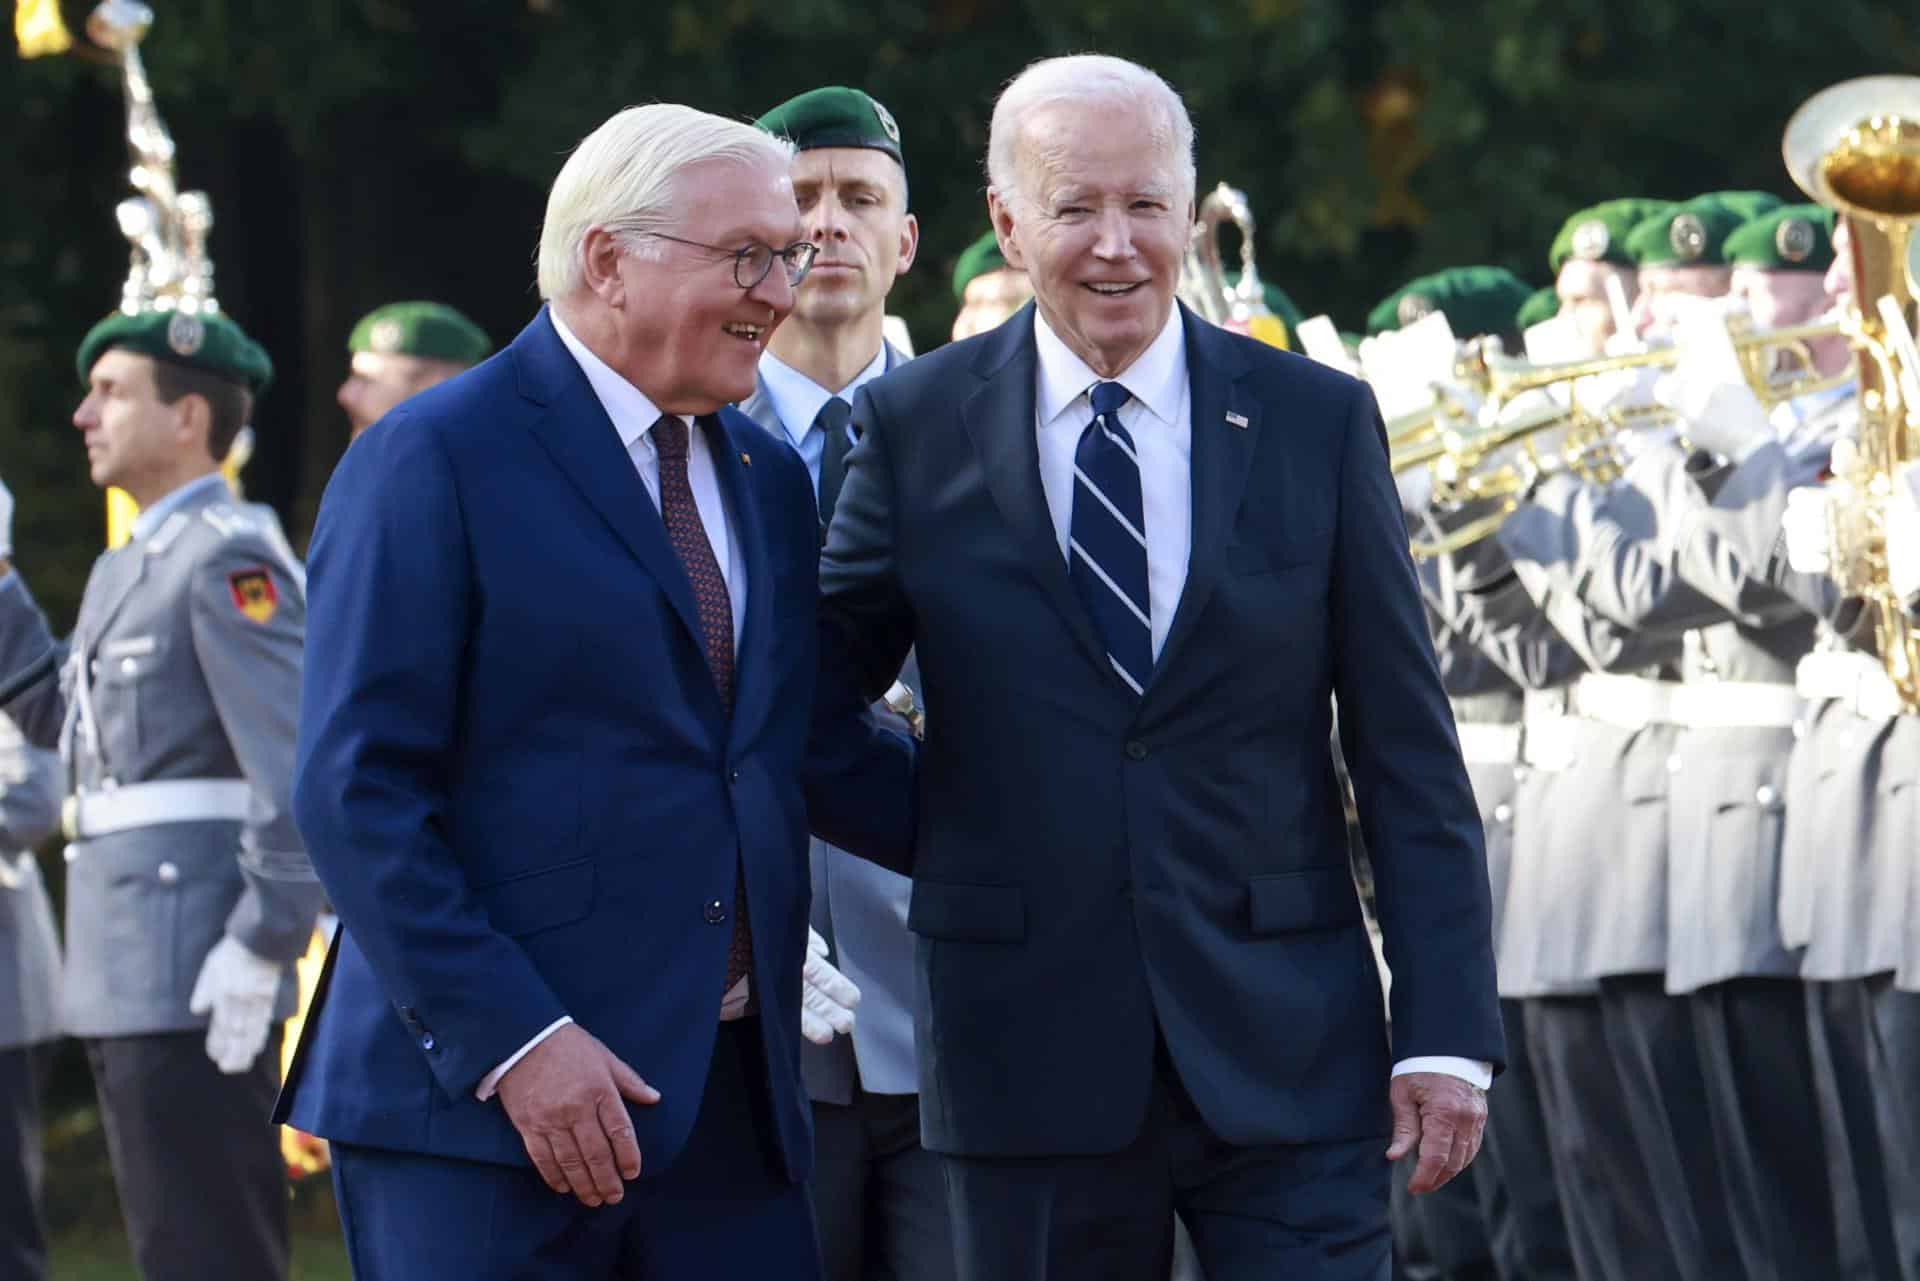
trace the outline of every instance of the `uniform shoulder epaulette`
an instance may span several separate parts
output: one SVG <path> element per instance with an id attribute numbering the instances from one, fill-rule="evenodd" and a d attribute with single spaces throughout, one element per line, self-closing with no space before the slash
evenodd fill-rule
<path id="1" fill-rule="evenodd" d="M 259 532 L 259 526 L 253 517 L 226 503 L 214 503 L 200 509 L 202 518 L 220 532 L 222 537 L 229 538 L 242 534 Z"/>
<path id="2" fill-rule="evenodd" d="M 190 516 L 176 511 L 168 516 L 154 533 L 146 541 L 146 554 L 150 556 L 160 556 L 167 552 L 190 525 Z"/>

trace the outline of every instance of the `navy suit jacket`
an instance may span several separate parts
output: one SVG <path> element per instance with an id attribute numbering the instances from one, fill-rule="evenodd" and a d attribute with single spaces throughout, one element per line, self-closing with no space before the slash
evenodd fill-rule
<path id="1" fill-rule="evenodd" d="M 1377 408 L 1363 383 L 1182 314 L 1192 388 L 1192 557 L 1183 595 L 1144 698 L 1121 684 L 1069 579 L 1038 477 L 1032 307 L 996 330 L 920 357 L 861 390 L 853 414 L 861 430 L 822 559 L 823 713 L 883 687 L 915 644 L 928 714 L 919 772 L 910 923 L 917 937 L 921 1109 L 927 1145 L 959 1154 L 1036 1156 L 1116 1151 L 1137 1137 L 1147 1110 L 1157 1023 L 1182 1080 L 1213 1131 L 1232 1143 L 1288 1143 L 1385 1135 L 1390 1061 L 1425 1054 L 1502 1061 L 1482 831 L 1425 623 Z M 1394 973 L 1390 1048 L 1379 980 L 1350 872 L 1343 808 L 1327 748 L 1335 694 Z"/>
<path id="2" fill-rule="evenodd" d="M 702 420 L 748 577 L 731 717 L 702 658 L 694 594 L 649 495 L 591 387 L 543 311 L 509 348 L 470 371 L 405 403 L 352 445 L 326 490 L 310 552 L 310 629 L 293 808 L 344 929 L 277 1112 L 302 1129 L 351 1143 L 492 1162 L 528 1161 L 500 1103 L 473 1098 L 483 1076 L 566 1013 L 663 1092 L 657 1106 L 630 1107 L 648 1174 L 666 1170 L 694 1124 L 715 1038 L 738 871 L 744 871 L 776 1137 L 793 1178 L 809 1170 L 812 1136 L 798 1068 L 798 1011 L 809 902 L 807 799 L 800 780 L 814 676 L 818 530 L 807 472 L 792 449 L 729 408 Z M 889 808 L 860 791 L 836 830 L 831 777 L 813 797 L 823 826 L 856 844 L 905 829 L 909 800 Z"/>

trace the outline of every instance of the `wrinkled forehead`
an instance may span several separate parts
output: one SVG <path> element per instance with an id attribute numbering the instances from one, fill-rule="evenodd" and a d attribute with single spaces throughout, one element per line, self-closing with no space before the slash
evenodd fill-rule
<path id="1" fill-rule="evenodd" d="M 674 177 L 674 206 L 679 215 L 675 234 L 718 245 L 736 246 L 757 240 L 779 248 L 798 238 L 800 224 L 790 166 L 784 162 L 714 159 L 697 162 L 681 169 Z"/>
<path id="2" fill-rule="evenodd" d="M 1163 112 L 1141 99 L 1118 96 L 1094 100 L 1056 102 L 1035 108 L 1023 121 L 1015 140 L 1015 157 L 1023 185 L 1031 196 L 1042 199 L 1064 190 L 1081 189 L 1096 192 L 1148 192 L 1170 196 L 1182 194 L 1182 169 L 1173 153 L 1173 131 Z"/>

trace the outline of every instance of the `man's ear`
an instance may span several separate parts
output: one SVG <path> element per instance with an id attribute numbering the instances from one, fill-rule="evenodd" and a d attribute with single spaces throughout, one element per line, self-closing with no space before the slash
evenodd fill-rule
<path id="1" fill-rule="evenodd" d="M 582 282 L 610 307 L 622 307 L 625 300 L 625 282 L 619 270 L 620 259 L 627 251 L 617 235 L 605 228 L 596 226 L 589 229 L 582 243 Z"/>
<path id="2" fill-rule="evenodd" d="M 1003 256 L 1011 267 L 1024 272 L 1028 269 L 1023 257 L 1020 253 L 1013 234 L 1015 218 L 1009 201 L 1003 198 L 997 187 L 989 187 L 987 192 L 990 218 Z"/>
<path id="3" fill-rule="evenodd" d="M 189 393 L 180 397 L 170 408 L 174 416 L 174 439 L 183 450 L 198 445 L 212 455 L 210 440 L 212 409 L 208 399 L 196 393 Z"/>
<path id="4" fill-rule="evenodd" d="M 920 234 L 919 225 L 915 216 L 909 212 L 904 218 L 902 227 L 897 272 L 903 274 L 910 269 L 917 256 Z"/>

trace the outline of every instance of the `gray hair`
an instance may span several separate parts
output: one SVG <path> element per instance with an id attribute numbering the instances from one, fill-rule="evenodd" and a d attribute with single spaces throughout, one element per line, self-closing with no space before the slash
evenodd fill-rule
<path id="1" fill-rule="evenodd" d="M 595 227 L 606 229 L 626 244 L 646 233 L 667 231 L 675 225 L 675 181 L 684 168 L 698 163 L 724 161 L 743 165 L 774 164 L 785 170 L 791 165 L 793 145 L 750 125 L 674 104 L 653 104 L 621 110 L 588 135 L 567 158 L 550 191 L 537 254 L 537 282 L 542 298 L 550 301 L 572 292 L 582 279 L 585 236 Z"/>
<path id="2" fill-rule="evenodd" d="M 1193 125 L 1180 96 L 1157 72 L 1118 57 L 1088 54 L 1057 57 L 1035 62 L 1010 81 L 997 100 L 992 117 L 987 160 L 987 179 L 1004 199 L 1019 195 L 1017 155 L 1020 137 L 1027 120 L 1037 111 L 1064 104 L 1089 105 L 1125 101 L 1145 107 L 1153 118 L 1146 143 L 1163 149 L 1183 185 L 1182 195 L 1192 198 L 1196 184 Z"/>

